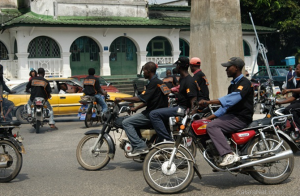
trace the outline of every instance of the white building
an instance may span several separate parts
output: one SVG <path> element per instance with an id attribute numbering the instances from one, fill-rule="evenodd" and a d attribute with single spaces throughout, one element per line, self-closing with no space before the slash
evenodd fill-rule
<path id="1" fill-rule="evenodd" d="M 30 10 L 25 14 L 17 14 L 17 0 L 6 0 L 0 2 L 2 21 L 0 40 L 0 51 L 1 63 L 4 67 L 4 75 L 9 78 L 27 79 L 30 67 L 36 69 L 43 66 L 49 75 L 63 77 L 87 73 L 88 68 L 94 67 L 97 74 L 104 76 L 123 76 L 136 75 L 147 61 L 153 61 L 157 63 L 174 63 L 180 55 L 189 56 L 189 49 L 190 7 L 186 6 L 153 5 L 149 6 L 145 0 L 125 0 L 121 1 L 115 0 L 88 0 L 84 1 L 78 0 L 23 0 L 24 7 L 30 5 Z M 256 51 L 256 43 L 252 25 L 242 24 L 244 44 L 246 69 L 250 69 L 255 59 Z M 257 27 L 258 33 L 271 33 L 274 29 L 263 27 Z M 199 58 L 204 58 L 199 54 Z"/>

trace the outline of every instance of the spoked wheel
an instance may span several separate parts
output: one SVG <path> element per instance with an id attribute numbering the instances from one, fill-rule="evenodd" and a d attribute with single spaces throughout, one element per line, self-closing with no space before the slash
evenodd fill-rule
<path id="1" fill-rule="evenodd" d="M 110 158 L 108 155 L 109 151 L 109 147 L 108 143 L 104 137 L 97 145 L 94 153 L 92 148 L 97 140 L 98 136 L 97 134 L 92 134 L 94 135 L 87 135 L 84 137 L 82 139 L 79 143 L 77 147 L 76 153 L 77 159 L 80 165 L 84 168 L 88 170 L 97 170 L 102 168 L 106 166 L 110 160 Z"/>
<path id="2" fill-rule="evenodd" d="M 14 145 L 7 141 L 1 140 L 0 143 L 0 166 L 1 164 L 0 171 L 0 182 L 8 182 L 14 179 L 19 173 L 21 169 L 22 165 L 22 156 Z"/>
<path id="3" fill-rule="evenodd" d="M 264 184 L 277 184 L 282 182 L 288 178 L 291 174 L 293 170 L 294 166 L 294 155 L 293 157 L 282 159 L 281 160 L 269 163 L 262 164 L 252 167 L 257 171 L 253 171 L 249 172 L 252 177 L 256 180 Z M 250 145 L 248 149 L 248 154 L 252 154 L 259 151 L 263 151 L 266 150 L 262 140 L 259 138 L 255 138 Z M 266 138 L 268 144 L 270 149 L 274 148 L 280 143 L 275 135 L 267 135 Z M 287 142 L 285 141 L 284 141 L 281 147 L 275 152 L 273 153 L 278 153 L 286 150 L 290 150 L 291 149 Z"/>
<path id="4" fill-rule="evenodd" d="M 197 148 L 194 142 L 193 141 L 192 137 L 184 137 L 182 140 L 181 144 L 187 148 L 191 153 L 194 158 L 196 157 L 197 149 Z M 174 135 L 174 139 L 176 142 L 176 137 L 178 136 Z"/>
<path id="5" fill-rule="evenodd" d="M 36 123 L 35 127 L 36 131 L 36 133 L 39 133 L 41 124 L 41 121 L 37 120 Z"/>
<path id="6" fill-rule="evenodd" d="M 93 124 L 92 112 L 90 108 L 87 112 L 86 117 L 84 123 L 85 121 L 85 126 L 88 128 L 92 126 Z"/>
<path id="7" fill-rule="evenodd" d="M 183 190 L 192 182 L 194 175 L 194 170 L 193 165 L 192 158 L 189 152 L 182 147 L 179 148 L 175 156 L 170 168 L 168 168 L 168 162 L 172 151 L 174 147 L 174 144 L 162 144 L 151 150 L 147 155 L 144 161 L 143 167 L 143 171 L 144 177 L 149 186 L 158 192 L 163 193 L 175 193 L 179 192 Z"/>

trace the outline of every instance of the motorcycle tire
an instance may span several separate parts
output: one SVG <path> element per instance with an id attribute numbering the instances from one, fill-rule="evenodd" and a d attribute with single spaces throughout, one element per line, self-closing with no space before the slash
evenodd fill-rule
<path id="1" fill-rule="evenodd" d="M 41 121 L 37 120 L 36 123 L 35 127 L 36 131 L 36 133 L 39 133 L 41 125 Z"/>
<path id="2" fill-rule="evenodd" d="M 144 178 L 149 186 L 156 191 L 160 193 L 169 194 L 177 193 L 183 190 L 189 186 L 193 179 L 194 175 L 194 167 L 193 159 L 190 154 L 187 150 L 180 146 L 175 156 L 171 166 L 171 169 L 167 170 L 167 165 L 172 151 L 174 147 L 174 144 L 161 144 L 155 148 L 150 151 L 145 158 L 143 166 L 143 172 Z"/>
<path id="3" fill-rule="evenodd" d="M 98 170 L 104 167 L 109 163 L 110 159 L 109 154 L 108 156 L 109 151 L 109 147 L 108 143 L 104 137 L 98 144 L 97 152 L 90 152 L 91 148 L 97 140 L 98 136 L 97 134 L 90 134 L 92 135 L 87 135 L 82 138 L 78 145 L 76 150 L 76 154 L 77 160 L 80 165 L 87 170 L 92 170 L 90 171 Z"/>
<path id="4" fill-rule="evenodd" d="M 254 166 L 253 169 L 256 170 L 260 170 L 265 172 L 253 171 L 249 171 L 249 173 L 254 179 L 263 184 L 271 185 L 278 184 L 286 180 L 291 174 L 293 170 L 294 166 L 294 156 L 289 158 L 284 159 L 274 162 L 263 164 L 259 166 Z M 249 154 L 253 154 L 258 148 L 260 152 L 261 151 L 266 150 L 261 139 L 257 136 L 250 144 L 247 150 Z M 275 135 L 271 134 L 265 136 L 268 144 L 274 148 L 274 147 L 280 143 Z M 285 140 L 282 145 L 278 151 L 275 152 L 278 153 L 285 150 L 291 150 L 290 146 L 289 145 Z M 280 172 L 275 176 L 275 171 L 280 169 L 278 168 L 285 163 L 285 167 L 282 172 Z M 266 176 L 269 174 L 270 172 L 270 176 Z"/>
<path id="5" fill-rule="evenodd" d="M 15 178 L 19 173 L 22 167 L 22 161 L 23 163 L 22 155 L 13 144 L 9 142 L 4 140 L 0 140 L 0 160 L 3 160 L 1 156 L 8 155 L 10 159 L 7 168 L 0 168 L 0 183 L 5 182 L 9 182 Z"/>
<path id="6" fill-rule="evenodd" d="M 92 126 L 93 125 L 92 110 L 90 107 L 88 111 L 87 110 L 85 121 L 84 120 L 86 128 L 88 128 Z"/>
<path id="7" fill-rule="evenodd" d="M 18 121 L 22 124 L 28 124 L 28 123 L 27 119 L 28 115 L 26 111 L 24 111 L 24 106 L 20 106 L 16 111 L 16 114 L 15 114 Z"/>

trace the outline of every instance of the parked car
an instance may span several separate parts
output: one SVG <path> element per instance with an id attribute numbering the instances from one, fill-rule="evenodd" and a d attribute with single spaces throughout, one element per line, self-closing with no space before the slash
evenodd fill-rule
<path id="1" fill-rule="evenodd" d="M 288 74 L 288 70 L 283 68 L 270 68 L 271 74 L 274 82 L 274 86 L 279 86 L 280 90 L 281 90 L 284 81 L 286 81 L 286 75 Z M 259 71 L 252 76 L 252 79 L 259 80 L 265 79 L 265 80 L 269 79 L 269 77 L 266 69 L 263 69 Z"/>
<path id="2" fill-rule="evenodd" d="M 100 81 L 101 88 L 108 92 L 113 92 L 117 93 L 120 91 L 117 88 L 110 83 L 105 80 L 104 78 L 97 75 L 93 75 L 98 78 L 99 78 L 99 83 Z M 84 78 L 85 78 L 89 75 L 73 75 L 75 76 L 71 76 L 70 78 L 74 78 L 82 82 L 83 82 Z"/>
<path id="3" fill-rule="evenodd" d="M 79 80 L 72 78 L 47 78 L 50 84 L 52 91 L 51 96 L 52 94 L 52 99 L 49 101 L 52 107 L 53 107 L 54 115 L 77 115 L 79 109 L 81 105 L 80 105 L 79 101 L 83 95 L 82 88 L 83 90 L 83 84 Z M 20 84 L 12 89 L 12 90 L 16 91 L 16 94 L 11 94 L 7 95 L 7 99 L 13 102 L 15 106 L 14 110 L 14 114 L 18 120 L 22 123 L 27 123 L 27 112 L 23 113 L 24 108 L 23 106 L 29 101 L 30 94 L 25 92 L 27 82 Z M 110 96 L 110 100 L 114 100 L 116 96 L 117 97 L 133 97 L 128 94 L 109 92 L 108 93 Z M 60 89 L 59 88 L 59 84 L 66 83 L 68 87 L 66 94 L 59 94 Z"/>
<path id="4" fill-rule="evenodd" d="M 30 79 L 26 80 L 13 79 L 9 79 L 4 77 L 3 80 L 4 78 L 5 83 L 7 86 L 7 87 L 11 89 L 16 86 L 24 82 L 28 82 L 29 80 Z"/>
<path id="5" fill-rule="evenodd" d="M 136 96 L 140 94 L 145 90 L 145 86 L 148 84 L 148 80 L 144 78 L 143 69 L 143 67 L 140 72 L 140 74 L 137 74 L 137 78 L 133 80 L 134 96 Z M 175 65 L 173 64 L 158 64 L 158 67 L 156 71 L 158 78 L 162 80 L 162 79 L 166 77 L 166 72 L 167 70 L 171 70 L 172 71 L 175 67 Z"/>

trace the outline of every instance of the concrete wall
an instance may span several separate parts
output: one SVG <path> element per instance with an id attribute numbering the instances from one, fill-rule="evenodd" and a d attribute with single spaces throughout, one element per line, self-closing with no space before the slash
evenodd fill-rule
<path id="1" fill-rule="evenodd" d="M 176 1 L 172 2 L 162 3 L 162 5 L 178 6 L 188 6 L 188 1 L 186 0 L 182 0 L 180 1 Z"/>
<path id="2" fill-rule="evenodd" d="M 192 0 L 191 15 L 190 53 L 191 56 L 197 56 L 201 55 L 202 67 L 210 82 L 209 89 L 210 87 L 210 98 L 216 99 L 227 94 L 227 88 L 229 85 L 232 78 L 228 79 L 224 67 L 222 67 L 220 63 L 227 62 L 229 58 L 234 56 L 243 57 L 242 29 L 241 28 L 240 3 L 239 0 Z"/>
<path id="3" fill-rule="evenodd" d="M 0 9 L 5 8 L 17 8 L 18 4 L 18 1 L 16 0 L 1 0 L 0 3 Z"/>
<path id="4" fill-rule="evenodd" d="M 116 0 L 88 0 L 84 1 L 74 0 L 71 1 L 67 0 L 41 0 L 37 1 L 31 1 L 31 10 L 38 14 L 54 16 L 119 16 L 142 17 L 147 17 L 146 1 L 142 0 L 126 0 L 122 1 Z"/>

